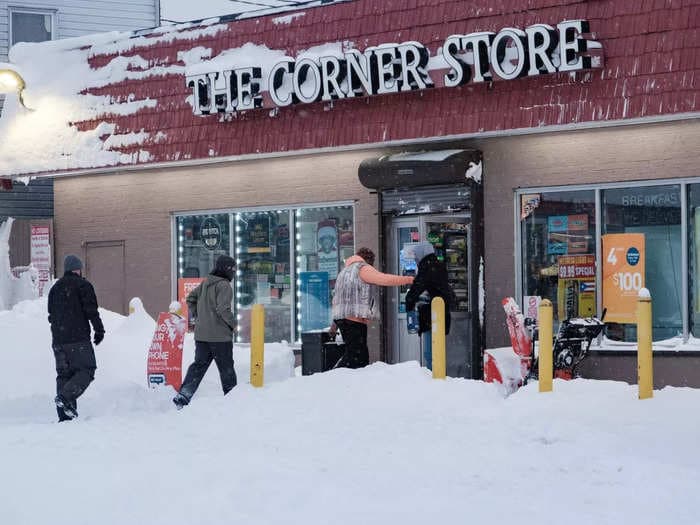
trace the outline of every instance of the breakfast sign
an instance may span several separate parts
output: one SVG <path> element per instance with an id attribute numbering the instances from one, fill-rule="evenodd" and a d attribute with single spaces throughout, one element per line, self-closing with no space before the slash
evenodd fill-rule
<path id="1" fill-rule="evenodd" d="M 591 56 L 591 51 L 600 51 L 600 43 L 588 38 L 590 28 L 587 20 L 567 20 L 556 25 L 536 24 L 523 29 L 505 28 L 496 33 L 487 31 L 448 36 L 438 50 L 436 60 L 432 63 L 429 49 L 419 42 L 410 41 L 399 44 L 384 44 L 368 48 L 361 52 L 356 49 L 344 50 L 342 57 L 329 56 L 293 58 L 285 57 L 267 70 L 263 65 L 200 73 L 186 76 L 186 82 L 193 95 L 192 100 L 194 115 L 241 112 L 269 106 L 284 107 L 296 104 L 423 90 L 436 87 L 430 71 L 442 70 L 438 82 L 445 87 L 456 87 L 471 83 L 489 82 L 497 78 L 508 80 L 529 76 L 577 71 L 602 66 L 600 56 Z M 268 97 L 262 97 L 265 88 Z"/>

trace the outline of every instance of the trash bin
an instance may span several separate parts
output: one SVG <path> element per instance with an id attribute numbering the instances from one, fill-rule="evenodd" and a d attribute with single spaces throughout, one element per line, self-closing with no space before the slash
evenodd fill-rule
<path id="1" fill-rule="evenodd" d="M 323 371 L 323 345 L 331 340 L 328 330 L 314 330 L 312 331 L 302 332 L 301 337 L 302 344 L 301 348 L 302 358 L 302 375 L 309 375 Z"/>
<path id="2" fill-rule="evenodd" d="M 322 355 L 322 371 L 327 371 L 337 367 L 345 352 L 345 347 L 344 343 L 336 341 L 328 341 L 323 344 Z"/>
<path id="3" fill-rule="evenodd" d="M 338 363 L 344 352 L 344 343 L 334 341 L 327 329 L 302 332 L 301 337 L 302 344 L 301 348 L 302 360 L 302 375 L 308 375 L 329 370 L 335 367 Z"/>

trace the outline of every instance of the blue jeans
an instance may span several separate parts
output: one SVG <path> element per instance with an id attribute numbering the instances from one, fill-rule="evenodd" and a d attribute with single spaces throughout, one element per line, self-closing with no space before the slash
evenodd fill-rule
<path id="1" fill-rule="evenodd" d="M 432 371 L 432 335 L 431 331 L 421 333 L 422 345 L 423 351 L 424 363 L 427 368 Z"/>

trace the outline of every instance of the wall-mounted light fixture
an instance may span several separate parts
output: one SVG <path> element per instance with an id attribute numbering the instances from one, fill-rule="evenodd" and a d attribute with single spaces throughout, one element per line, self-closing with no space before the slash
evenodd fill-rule
<path id="1" fill-rule="evenodd" d="M 0 94 L 17 92 L 20 103 L 25 109 L 32 110 L 25 103 L 23 93 L 26 86 L 26 82 L 20 74 L 14 65 L 7 63 L 0 62 Z"/>

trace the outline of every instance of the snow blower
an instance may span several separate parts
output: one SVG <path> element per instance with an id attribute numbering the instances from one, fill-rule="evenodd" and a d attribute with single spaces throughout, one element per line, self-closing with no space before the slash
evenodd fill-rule
<path id="1" fill-rule="evenodd" d="M 516 302 L 511 296 L 502 300 L 506 316 L 506 322 L 511 339 L 512 349 L 519 362 L 519 370 L 513 370 L 513 355 L 508 356 L 500 355 L 495 351 L 487 350 L 484 368 L 485 381 L 505 384 L 513 390 L 538 377 L 538 364 L 534 346 L 538 336 L 536 320 L 524 316 Z M 568 380 L 577 377 L 578 368 L 588 354 L 592 342 L 602 331 L 604 327 L 605 309 L 601 318 L 593 317 L 583 318 L 575 317 L 566 319 L 561 322 L 553 342 L 553 355 L 554 377 Z"/>

